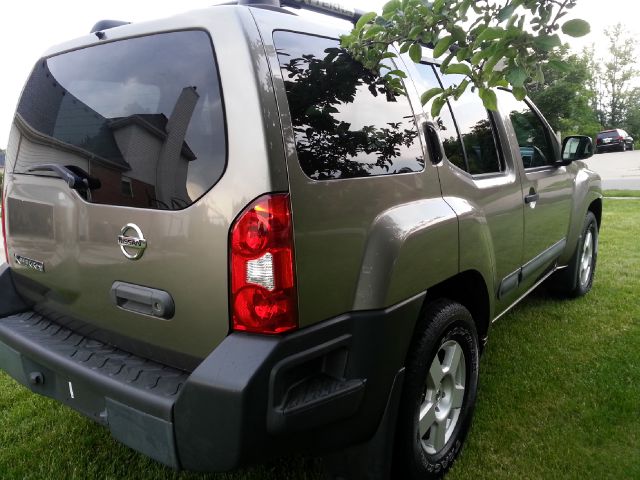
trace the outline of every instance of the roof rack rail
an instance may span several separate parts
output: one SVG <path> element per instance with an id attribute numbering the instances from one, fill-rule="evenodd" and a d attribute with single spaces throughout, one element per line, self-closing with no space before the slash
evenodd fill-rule
<path id="1" fill-rule="evenodd" d="M 308 10 L 346 20 L 354 23 L 367 12 L 356 9 L 352 9 L 345 6 L 334 0 L 329 1 L 327 0 L 238 0 L 236 5 L 255 6 L 278 7 L 288 7 Z"/>
<path id="2" fill-rule="evenodd" d="M 100 20 L 91 29 L 90 33 L 94 33 L 124 25 L 130 24 L 130 22 L 123 21 L 117 20 Z"/>

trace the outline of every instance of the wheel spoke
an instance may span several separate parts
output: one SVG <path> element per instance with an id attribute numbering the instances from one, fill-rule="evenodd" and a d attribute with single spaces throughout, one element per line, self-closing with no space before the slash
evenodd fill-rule
<path id="1" fill-rule="evenodd" d="M 430 429 L 434 424 L 436 420 L 435 409 L 435 403 L 431 402 L 425 402 L 421 407 L 419 415 L 419 430 L 420 438 L 423 438 Z"/>
<path id="2" fill-rule="evenodd" d="M 460 364 L 461 352 L 461 347 L 456 343 L 449 348 L 448 355 L 449 359 L 446 372 L 452 375 L 455 376 Z"/>
<path id="3" fill-rule="evenodd" d="M 446 421 L 440 423 L 434 423 L 430 431 L 430 436 L 429 440 L 433 447 L 436 452 L 438 452 L 443 448 L 445 444 L 446 426 Z"/>
<path id="4" fill-rule="evenodd" d="M 465 387 L 463 386 L 455 385 L 452 391 L 451 408 L 454 409 L 461 408 L 463 403 Z"/>
<path id="5" fill-rule="evenodd" d="M 442 366 L 438 357 L 438 355 L 436 355 L 431 365 L 429 372 L 429 377 L 433 383 L 432 384 L 433 387 L 438 387 L 438 386 L 442 380 L 444 373 Z"/>

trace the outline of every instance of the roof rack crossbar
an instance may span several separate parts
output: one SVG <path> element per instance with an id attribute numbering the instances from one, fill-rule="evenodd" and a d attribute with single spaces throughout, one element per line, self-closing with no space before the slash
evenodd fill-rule
<path id="1" fill-rule="evenodd" d="M 334 0 L 244 0 L 238 0 L 237 5 L 245 5 L 279 7 L 288 7 L 300 9 L 304 9 L 328 15 L 355 23 L 362 16 L 367 12 L 356 9 L 349 8 Z"/>

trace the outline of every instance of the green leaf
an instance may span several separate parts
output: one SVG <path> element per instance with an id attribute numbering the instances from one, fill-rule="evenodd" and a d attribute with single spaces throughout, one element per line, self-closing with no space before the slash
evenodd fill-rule
<path id="1" fill-rule="evenodd" d="M 392 0 L 388 2 L 383 6 L 383 13 L 389 13 L 400 8 L 401 4 L 399 0 Z"/>
<path id="2" fill-rule="evenodd" d="M 456 58 L 459 62 L 463 61 L 468 58 L 470 52 L 470 48 L 460 48 L 456 53 Z"/>
<path id="3" fill-rule="evenodd" d="M 432 118 L 436 118 L 439 114 L 446 102 L 446 100 L 444 97 L 440 96 L 435 99 L 431 107 L 431 116 Z"/>
<path id="4" fill-rule="evenodd" d="M 447 74 L 452 74 L 471 75 L 471 70 L 469 66 L 465 64 L 461 64 L 460 63 L 456 64 L 453 64 L 448 66 L 445 71 L 444 73 Z"/>
<path id="5" fill-rule="evenodd" d="M 570 71 L 571 70 L 571 66 L 566 62 L 561 60 L 553 59 L 548 61 L 548 65 L 552 68 L 558 71 L 565 73 Z"/>
<path id="6" fill-rule="evenodd" d="M 376 24 L 368 28 L 363 36 L 364 39 L 368 39 L 379 33 L 385 31 L 385 27 Z"/>
<path id="7" fill-rule="evenodd" d="M 536 73 L 534 77 L 534 81 L 540 84 L 544 83 L 545 79 L 544 73 L 542 69 L 542 65 L 538 64 L 536 68 Z"/>
<path id="8" fill-rule="evenodd" d="M 512 3 L 512 4 L 507 5 L 501 9 L 497 16 L 500 23 L 510 18 L 516 8 L 516 5 Z"/>
<path id="9" fill-rule="evenodd" d="M 450 31 L 454 40 L 454 41 L 463 42 L 466 40 L 466 33 L 464 29 L 459 26 L 455 25 L 451 26 Z"/>
<path id="10" fill-rule="evenodd" d="M 400 54 L 406 53 L 412 45 L 412 43 L 410 42 L 404 42 L 399 50 Z"/>
<path id="11" fill-rule="evenodd" d="M 503 37 L 505 33 L 505 30 L 499 27 L 488 27 L 481 32 L 478 36 L 476 40 L 477 42 L 481 42 L 491 40 L 499 39 Z"/>
<path id="12" fill-rule="evenodd" d="M 562 26 L 562 31 L 563 33 L 572 37 L 581 37 L 587 35 L 590 31 L 590 27 L 589 23 L 583 20 L 579 19 L 575 19 L 565 22 Z"/>
<path id="13" fill-rule="evenodd" d="M 452 36 L 446 36 L 439 40 L 434 47 L 433 52 L 434 58 L 438 58 L 445 53 L 454 40 Z"/>
<path id="14" fill-rule="evenodd" d="M 395 69 L 397 70 L 392 70 L 387 73 L 387 75 L 396 76 L 396 77 L 405 78 L 407 77 L 405 73 L 401 70 Z"/>
<path id="15" fill-rule="evenodd" d="M 533 42 L 536 47 L 541 50 L 546 51 L 551 51 L 552 49 L 561 45 L 561 41 L 558 35 L 554 34 L 555 35 L 541 35 L 534 38 Z"/>
<path id="16" fill-rule="evenodd" d="M 362 29 L 363 26 L 368 23 L 372 20 L 377 16 L 377 12 L 368 12 L 358 19 L 354 29 L 358 30 Z"/>
<path id="17" fill-rule="evenodd" d="M 514 87 L 513 90 L 513 94 L 516 99 L 520 101 L 524 100 L 527 94 L 525 87 Z"/>
<path id="18" fill-rule="evenodd" d="M 527 79 L 528 77 L 527 72 L 523 68 L 519 67 L 515 67 L 509 71 L 506 77 L 510 84 L 516 87 L 522 87 Z"/>
<path id="19" fill-rule="evenodd" d="M 422 105 L 424 105 L 429 102 L 430 99 L 439 94 L 443 92 L 443 89 L 439 87 L 435 87 L 428 90 L 421 95 L 421 101 Z"/>
<path id="20" fill-rule="evenodd" d="M 471 57 L 471 63 L 474 65 L 479 65 L 482 60 L 487 57 L 488 53 L 486 50 L 481 50 L 477 52 Z"/>
<path id="21" fill-rule="evenodd" d="M 442 62 L 440 68 L 441 72 L 445 72 L 451 61 L 454 57 L 454 55 L 453 53 L 449 53 Z"/>
<path id="22" fill-rule="evenodd" d="M 420 62 L 422 58 L 422 49 L 421 45 L 417 44 L 413 44 L 409 49 L 409 55 L 412 61 L 416 63 Z"/>
<path id="23" fill-rule="evenodd" d="M 424 30 L 423 26 L 419 25 L 413 27 L 409 33 L 408 38 L 413 39 L 417 39 L 418 37 Z"/>
<path id="24" fill-rule="evenodd" d="M 458 86 L 455 91 L 454 97 L 457 101 L 466 90 L 470 82 L 468 79 L 464 79 Z"/>
<path id="25" fill-rule="evenodd" d="M 482 100 L 485 107 L 489 110 L 496 111 L 497 109 L 497 99 L 496 95 L 494 91 L 490 89 L 480 88 L 479 91 L 479 95 Z"/>

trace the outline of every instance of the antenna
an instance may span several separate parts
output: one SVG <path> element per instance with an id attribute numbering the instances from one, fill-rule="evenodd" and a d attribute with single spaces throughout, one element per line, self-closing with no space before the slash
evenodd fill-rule
<path id="1" fill-rule="evenodd" d="M 129 24 L 130 22 L 115 20 L 101 20 L 96 23 L 91 29 L 90 33 L 94 33 L 98 34 L 105 30 L 116 27 Z M 100 35 L 97 36 L 100 38 Z"/>

